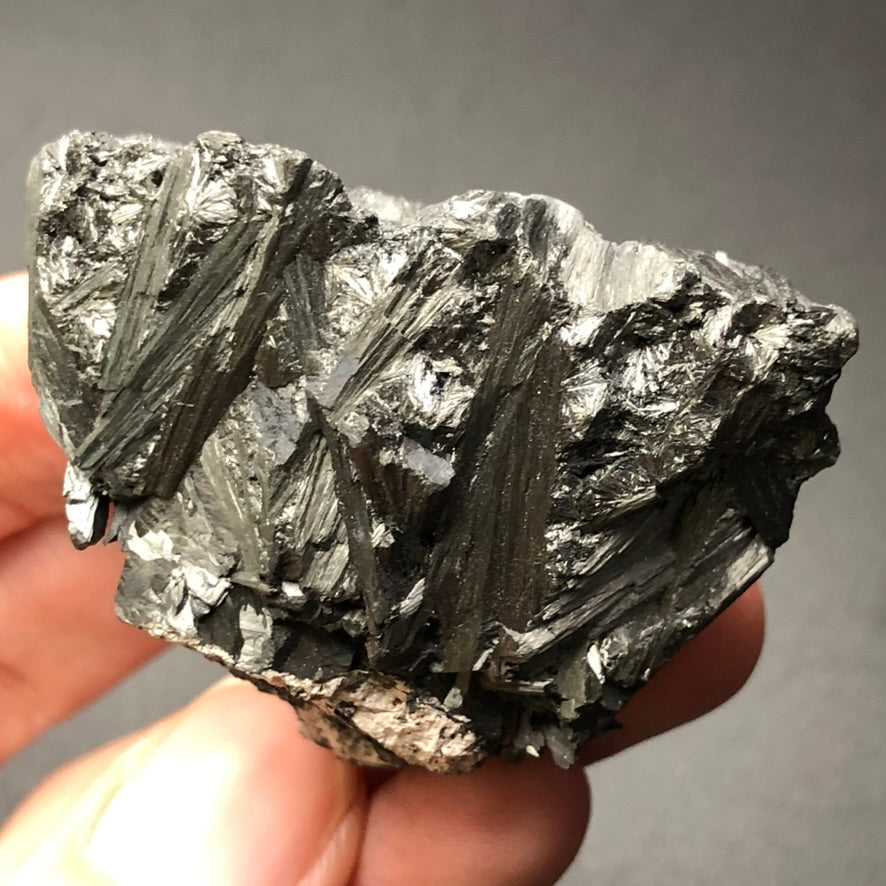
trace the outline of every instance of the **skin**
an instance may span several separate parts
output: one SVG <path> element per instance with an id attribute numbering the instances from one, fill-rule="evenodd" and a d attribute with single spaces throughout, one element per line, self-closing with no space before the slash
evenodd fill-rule
<path id="1" fill-rule="evenodd" d="M 0 882 L 7 884 L 152 884 L 171 881 L 218 886 L 305 884 L 316 886 L 396 886 L 415 883 L 538 886 L 554 883 L 574 858 L 587 828 L 591 800 L 584 769 L 558 770 L 546 756 L 512 765 L 493 760 L 467 776 L 439 776 L 416 770 L 382 773 L 352 767 L 301 737 L 289 705 L 229 678 L 168 718 L 73 761 L 42 783 L 0 830 Z M 75 552 L 67 537 L 60 493 L 64 458 L 41 425 L 26 365 L 26 278 L 20 274 L 0 280 L 0 724 L 0 764 L 163 650 L 165 645 L 115 620 L 112 597 L 123 559 L 113 546 Z M 624 709 L 623 728 L 588 743 L 580 763 L 589 764 L 709 712 L 732 696 L 749 677 L 761 650 L 764 620 L 761 594 L 755 585 L 661 669 Z"/>

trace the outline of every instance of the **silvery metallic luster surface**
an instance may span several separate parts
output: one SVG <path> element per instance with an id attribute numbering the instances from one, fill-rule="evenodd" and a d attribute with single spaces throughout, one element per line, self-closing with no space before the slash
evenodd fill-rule
<path id="1" fill-rule="evenodd" d="M 837 457 L 837 437 L 824 409 L 841 368 L 857 347 L 854 322 L 841 308 L 811 304 L 778 275 L 727 257 L 648 244 L 608 242 L 571 206 L 543 196 L 475 190 L 428 207 L 361 188 L 346 190 L 335 175 L 297 150 L 248 144 L 233 134 L 208 132 L 186 146 L 76 131 L 43 149 L 33 163 L 30 179 L 31 365 L 44 419 L 71 462 L 65 481 L 71 536 L 78 547 L 116 538 L 129 554 L 116 601 L 121 618 L 159 636 L 193 647 L 296 705 L 306 734 L 359 762 L 464 772 L 492 753 L 515 757 L 547 749 L 566 766 L 583 740 L 612 725 L 621 706 L 663 662 L 759 576 L 787 537 L 798 486 Z"/>

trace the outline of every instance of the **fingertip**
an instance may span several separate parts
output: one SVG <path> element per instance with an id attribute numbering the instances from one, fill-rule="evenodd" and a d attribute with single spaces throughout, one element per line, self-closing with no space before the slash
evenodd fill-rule
<path id="1" fill-rule="evenodd" d="M 364 844 L 353 886 L 397 886 L 419 882 L 428 885 L 483 882 L 484 886 L 538 886 L 555 882 L 571 863 L 585 835 L 590 809 L 590 792 L 581 769 L 559 770 L 547 756 L 537 760 L 525 760 L 516 764 L 493 759 L 468 775 L 440 776 L 421 770 L 405 770 L 377 787 L 366 824 Z"/>
<path id="2" fill-rule="evenodd" d="M 676 672 L 671 679 L 680 679 L 680 670 L 697 674 L 695 681 L 698 688 L 700 708 L 707 710 L 725 702 L 739 691 L 751 676 L 761 655 L 765 638 L 765 611 L 764 598 L 759 583 L 755 583 L 718 617 L 706 630 L 701 632 L 685 657 L 671 670 Z"/>

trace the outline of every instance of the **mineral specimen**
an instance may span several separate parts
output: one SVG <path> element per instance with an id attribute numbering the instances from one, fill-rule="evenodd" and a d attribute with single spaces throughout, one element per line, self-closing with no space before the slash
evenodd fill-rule
<path id="1" fill-rule="evenodd" d="M 154 634 L 195 648 L 295 705 L 307 734 L 353 760 L 454 772 L 472 768 L 488 755 L 537 754 L 544 746 L 565 766 L 583 741 L 611 725 L 623 703 L 675 651 L 759 576 L 786 539 L 798 486 L 837 457 L 836 432 L 823 411 L 842 366 L 857 346 L 853 320 L 841 309 L 807 302 L 780 276 L 726 257 L 632 242 L 608 243 L 572 207 L 551 198 L 475 190 L 428 207 L 364 189 L 346 190 L 334 174 L 298 151 L 248 144 L 233 135 L 212 131 L 184 147 L 146 138 L 73 133 L 41 150 L 30 175 L 31 364 L 45 422 L 70 459 L 65 487 L 72 540 L 79 546 L 116 538 L 129 554 L 116 599 L 120 617 Z"/>

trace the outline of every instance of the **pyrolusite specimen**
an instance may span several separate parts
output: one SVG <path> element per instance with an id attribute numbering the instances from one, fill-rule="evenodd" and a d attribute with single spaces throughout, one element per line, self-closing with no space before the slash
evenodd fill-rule
<path id="1" fill-rule="evenodd" d="M 838 455 L 837 437 L 824 409 L 841 368 L 857 347 L 854 323 L 843 309 L 809 303 L 779 275 L 725 256 L 631 242 L 609 243 L 571 206 L 547 197 L 477 190 L 426 207 L 363 188 L 347 190 L 333 173 L 300 152 L 210 131 L 186 146 L 140 137 L 75 132 L 42 149 L 30 176 L 31 366 L 45 422 L 70 459 L 65 488 L 72 540 L 80 547 L 115 538 L 129 554 L 116 599 L 121 618 L 153 634 L 192 647 L 294 704 L 306 733 L 354 761 L 456 772 L 471 769 L 489 755 L 537 754 L 545 747 L 565 766 L 583 741 L 611 725 L 623 704 L 681 644 L 700 630 L 765 570 L 788 534 L 797 487 Z"/>

